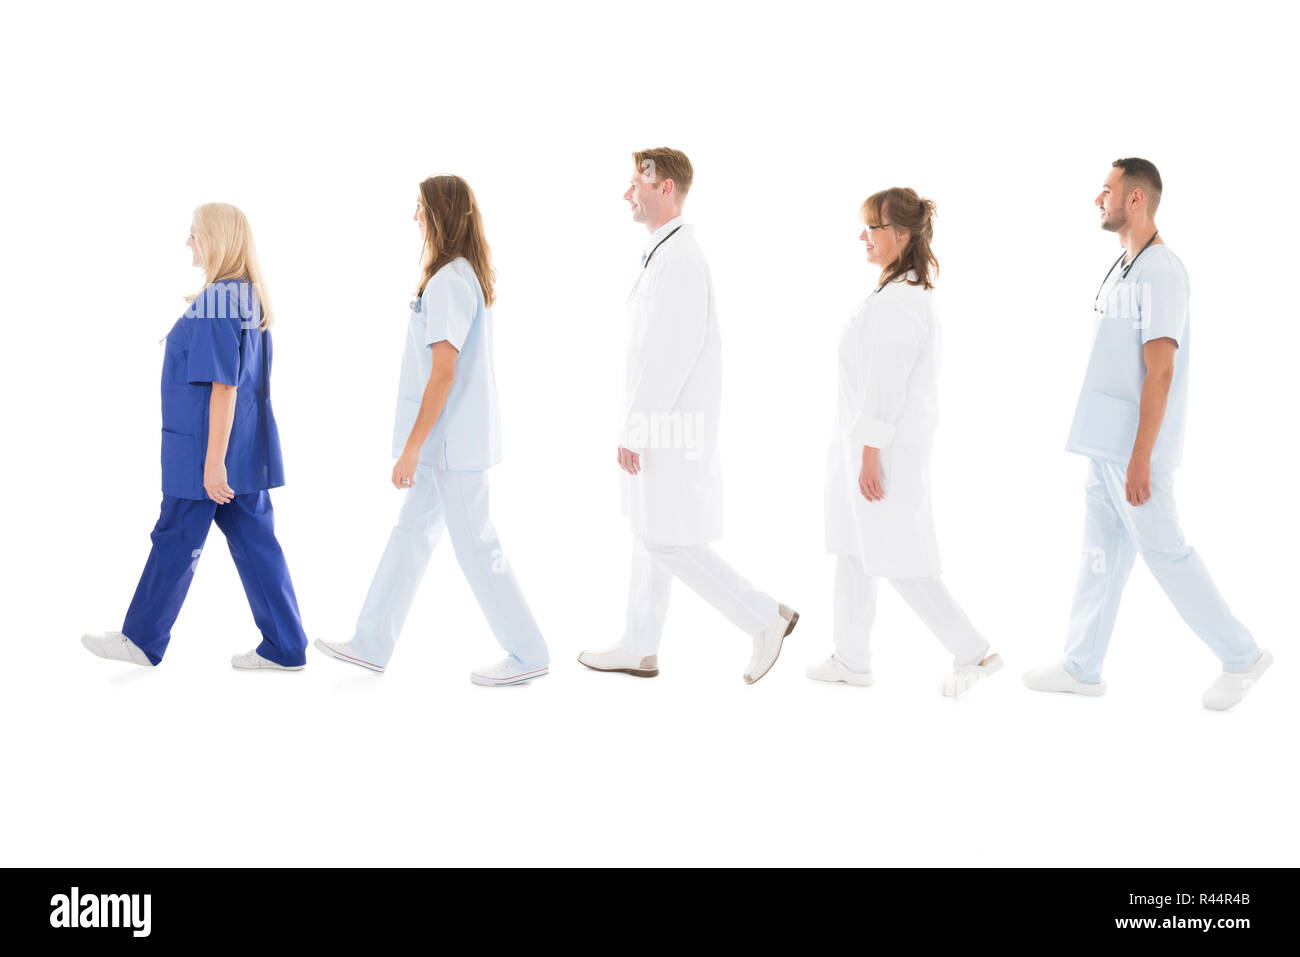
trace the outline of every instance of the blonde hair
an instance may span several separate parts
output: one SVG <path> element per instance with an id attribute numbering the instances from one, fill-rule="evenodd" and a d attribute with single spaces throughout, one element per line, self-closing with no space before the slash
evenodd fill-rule
<path id="1" fill-rule="evenodd" d="M 202 253 L 205 276 L 204 288 L 220 280 L 245 279 L 251 284 L 255 298 L 254 308 L 259 308 L 261 315 L 260 330 L 269 329 L 273 321 L 273 315 L 250 225 L 244 213 L 235 205 L 224 203 L 208 203 L 197 208 L 193 215 L 193 229 L 195 238 Z M 195 302 L 202 290 L 185 298 L 187 302 Z"/>
<path id="2" fill-rule="evenodd" d="M 417 295 L 423 294 L 424 288 L 437 271 L 455 258 L 464 257 L 474 270 L 483 294 L 485 306 L 492 306 L 495 300 L 494 285 L 496 277 L 481 215 L 473 192 L 465 180 L 457 175 L 441 175 L 428 178 L 419 184 L 420 201 L 424 216 L 424 242 L 421 260 L 421 277 L 417 287 Z"/>

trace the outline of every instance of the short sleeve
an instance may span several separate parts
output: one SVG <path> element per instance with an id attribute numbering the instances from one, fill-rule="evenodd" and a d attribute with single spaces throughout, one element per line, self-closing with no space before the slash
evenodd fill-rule
<path id="1" fill-rule="evenodd" d="M 477 297 L 469 282 L 449 264 L 440 269 L 428 282 L 422 296 L 422 305 L 426 318 L 425 345 L 431 345 L 440 341 L 447 341 L 459 351 L 469 334 L 477 309 Z"/>
<path id="2" fill-rule="evenodd" d="M 208 295 L 206 289 L 195 301 L 188 349 L 187 381 L 195 385 L 213 382 L 234 386 L 238 384 L 240 359 L 241 325 L 237 296 L 232 298 L 223 289 L 219 295 Z"/>
<path id="3" fill-rule="evenodd" d="M 1144 271 L 1140 280 L 1139 303 L 1139 314 L 1141 329 L 1141 341 L 1145 343 L 1158 338 L 1171 338 L 1181 347 L 1187 328 L 1189 308 L 1189 286 L 1186 276 L 1178 268 L 1162 268 Z"/>

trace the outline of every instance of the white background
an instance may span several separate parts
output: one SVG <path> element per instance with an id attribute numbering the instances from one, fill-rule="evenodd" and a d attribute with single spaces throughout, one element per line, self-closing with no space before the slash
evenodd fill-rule
<path id="1" fill-rule="evenodd" d="M 1295 264 L 1294 17 L 1280 4 L 969 5 L 828 4 L 29 4 L 3 12 L 3 192 L 6 666 L 0 673 L 0 861 L 37 865 L 430 864 L 1280 865 L 1297 863 L 1294 364 L 1298 334 L 1289 274 Z M 162 667 L 150 671 L 91 657 L 80 634 L 119 627 L 148 550 L 159 501 L 158 344 L 200 279 L 183 244 L 195 205 L 233 201 L 251 217 L 276 310 L 274 394 L 289 482 L 272 497 L 309 637 L 347 640 L 401 497 L 389 484 L 389 442 L 403 329 L 420 250 L 413 210 L 418 180 L 441 171 L 465 175 L 479 196 L 500 277 L 496 354 L 507 458 L 492 474 L 494 522 L 554 654 L 551 676 L 528 687 L 478 689 L 467 671 L 500 655 L 445 542 L 436 555 L 388 674 L 376 678 L 309 652 L 309 668 L 296 674 L 234 672 L 227 659 L 259 642 L 233 566 L 215 528 Z M 1100 700 L 1030 694 L 1020 672 L 1059 657 L 1079 551 L 1085 461 L 1062 451 L 1091 336 L 1092 296 L 1118 249 L 1091 203 L 1116 156 L 1151 157 L 1165 177 L 1159 228 L 1192 275 L 1195 350 L 1187 456 L 1176 487 L 1185 528 L 1236 612 L 1278 662 L 1239 710 L 1211 714 L 1198 701 L 1219 668 L 1139 564 L 1125 595 Z M 945 360 L 934 488 L 946 581 L 1009 667 L 956 702 L 936 693 L 948 658 L 893 592 L 885 591 L 875 634 L 874 689 L 810 683 L 802 669 L 829 653 L 832 559 L 821 551 L 822 479 L 838 332 L 874 280 L 856 236 L 861 199 L 889 185 L 910 185 L 936 200 Z M 773 672 L 753 688 L 741 682 L 750 640 L 678 586 L 656 681 L 592 673 L 573 662 L 579 649 L 616 644 L 623 624 L 629 539 L 619 508 L 613 437 L 621 378 L 623 305 L 645 237 L 622 203 L 634 148 L 682 147 L 697 169 L 686 212 L 711 260 L 724 331 L 726 535 L 718 550 L 803 617 Z"/>

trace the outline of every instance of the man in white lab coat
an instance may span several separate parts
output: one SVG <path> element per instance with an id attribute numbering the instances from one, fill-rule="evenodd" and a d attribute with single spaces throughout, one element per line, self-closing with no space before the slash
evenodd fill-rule
<path id="1" fill-rule="evenodd" d="M 1202 698 L 1205 707 L 1223 711 L 1237 704 L 1273 661 L 1224 602 L 1200 557 L 1183 539 L 1173 496 L 1173 471 L 1180 465 L 1186 420 L 1191 346 L 1188 271 L 1161 238 L 1153 219 L 1163 191 L 1159 172 L 1151 162 L 1138 158 L 1116 159 L 1096 200 L 1103 229 L 1117 233 L 1124 250 L 1104 279 L 1096 300 L 1096 333 L 1066 450 L 1088 456 L 1084 545 L 1063 660 L 1025 674 L 1024 683 L 1033 690 L 1099 696 L 1106 690 L 1101 671 L 1125 582 L 1139 553 L 1179 614 L 1221 662 L 1223 670 Z"/>
<path id="2" fill-rule="evenodd" d="M 578 660 L 589 668 L 654 678 L 658 673 L 657 658 L 673 576 L 680 579 L 737 626 L 753 637 L 753 653 L 743 679 L 752 685 L 772 667 L 799 614 L 754 587 L 726 563 L 708 544 L 722 536 L 722 488 L 717 439 L 721 400 L 720 336 L 708 264 L 690 226 L 682 221 L 682 207 L 693 177 L 689 159 L 677 149 L 660 148 L 633 153 L 634 173 L 625 197 L 635 222 L 644 224 L 650 235 L 628 303 L 628 348 L 618 458 L 623 473 L 623 504 L 634 538 L 626 630 L 621 644 L 604 651 L 583 651 Z"/>

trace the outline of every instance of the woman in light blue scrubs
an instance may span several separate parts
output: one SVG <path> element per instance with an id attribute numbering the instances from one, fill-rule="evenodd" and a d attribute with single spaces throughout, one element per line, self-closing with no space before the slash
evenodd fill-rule
<path id="1" fill-rule="evenodd" d="M 276 538 L 269 490 L 284 485 L 279 437 L 270 402 L 271 334 L 272 314 L 248 221 L 236 206 L 210 203 L 196 209 L 188 241 L 194 265 L 205 270 L 205 284 L 167 335 L 162 374 L 162 506 L 152 537 L 152 549 L 121 631 L 83 635 L 84 647 L 101 657 L 152 667 L 161 662 L 213 521 L 225 536 L 262 639 L 257 648 L 232 658 L 232 666 L 243 669 L 300 670 L 305 666 L 306 640 L 285 558 Z"/>
<path id="2" fill-rule="evenodd" d="M 497 401 L 492 359 L 494 274 L 481 216 L 470 186 L 456 175 L 430 177 L 420 184 L 414 219 L 422 229 L 423 247 L 421 276 L 409 315 L 394 427 L 392 485 L 405 493 L 405 501 L 370 587 L 352 639 L 346 642 L 315 641 L 316 648 L 337 659 L 380 674 L 385 670 L 432 553 L 445 527 L 458 561 L 495 636 L 508 655 L 501 661 L 470 673 L 474 684 L 497 686 L 522 683 L 547 674 L 550 654 L 505 556 L 489 515 L 487 470 L 502 459 Z"/>

